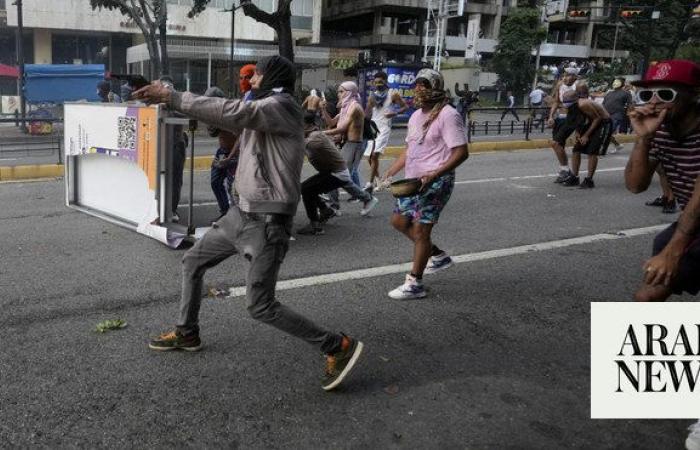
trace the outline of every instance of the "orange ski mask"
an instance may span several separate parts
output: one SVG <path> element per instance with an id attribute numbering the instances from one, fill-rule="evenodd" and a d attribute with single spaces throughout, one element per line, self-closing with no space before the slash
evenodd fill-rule
<path id="1" fill-rule="evenodd" d="M 250 81 L 255 71 L 255 64 L 248 64 L 243 66 L 240 70 L 239 77 L 239 83 L 240 93 L 243 94 L 251 90 L 252 86 Z"/>

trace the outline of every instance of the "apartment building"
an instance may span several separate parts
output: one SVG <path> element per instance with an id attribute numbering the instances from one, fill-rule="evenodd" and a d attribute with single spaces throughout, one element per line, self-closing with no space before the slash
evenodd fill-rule
<path id="1" fill-rule="evenodd" d="M 379 62 L 420 62 L 423 55 L 428 0 L 323 0 L 322 26 L 322 40 L 331 45 L 357 47 L 363 50 L 366 59 Z M 576 2 L 573 6 L 592 11 L 592 15 L 573 18 L 568 15 L 569 0 L 548 2 L 552 20 L 548 22 L 548 37 L 539 50 L 544 61 L 577 58 L 611 58 L 613 50 L 597 48 L 596 34 L 601 28 L 615 26 L 601 21 L 606 11 L 605 6 L 610 4 L 610 0 L 596 0 L 585 2 Z M 517 5 L 517 0 L 470 0 L 466 2 L 464 16 L 450 19 L 448 23 L 444 48 L 448 56 L 486 64 L 495 50 L 501 25 L 511 9 Z"/>

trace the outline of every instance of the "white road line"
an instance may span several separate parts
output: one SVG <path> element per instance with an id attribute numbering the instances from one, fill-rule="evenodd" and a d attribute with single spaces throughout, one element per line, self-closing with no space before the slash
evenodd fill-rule
<path id="1" fill-rule="evenodd" d="M 456 181 L 455 184 L 473 184 L 493 182 L 518 180 L 533 179 L 556 177 L 559 174 L 553 173 L 552 174 L 536 175 L 519 176 L 507 177 L 499 177 L 479 179 L 470 180 Z M 626 167 L 612 167 L 614 168 L 598 169 L 595 173 L 604 172 L 612 172 L 623 171 Z M 586 169 L 579 172 L 582 174 L 587 173 Z"/>
<path id="2" fill-rule="evenodd" d="M 566 239 L 550 241 L 513 247 L 452 256 L 455 263 L 466 263 L 518 255 L 533 252 L 538 252 L 603 241 L 616 240 L 645 235 L 657 232 L 667 227 L 667 224 L 637 228 L 627 229 L 612 233 L 602 233 Z M 331 273 L 308 277 L 281 281 L 277 282 L 277 290 L 286 290 L 327 284 L 352 280 L 377 277 L 391 274 L 404 273 L 410 271 L 412 263 L 404 263 L 336 273 Z M 245 295 L 245 286 L 229 288 L 229 297 L 235 297 Z"/>

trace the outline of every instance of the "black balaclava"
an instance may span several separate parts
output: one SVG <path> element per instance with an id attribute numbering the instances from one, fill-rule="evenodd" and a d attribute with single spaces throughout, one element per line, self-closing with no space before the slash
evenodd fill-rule
<path id="1" fill-rule="evenodd" d="M 278 55 L 262 58 L 256 65 L 256 71 L 260 73 L 263 77 L 260 88 L 253 90 L 254 98 L 258 100 L 271 95 L 275 92 L 273 89 L 281 89 L 281 92 L 292 94 L 294 91 L 296 76 L 296 69 L 294 64 L 287 59 Z"/>

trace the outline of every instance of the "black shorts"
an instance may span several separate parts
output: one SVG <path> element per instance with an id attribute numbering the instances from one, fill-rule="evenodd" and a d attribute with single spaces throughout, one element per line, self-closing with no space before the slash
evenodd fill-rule
<path id="1" fill-rule="evenodd" d="M 552 138 L 554 142 L 558 143 L 565 148 L 567 139 L 575 132 L 576 128 L 574 123 L 567 122 L 566 118 L 555 118 L 552 134 Z"/>
<path id="2" fill-rule="evenodd" d="M 572 151 L 588 155 L 605 155 L 609 146 L 612 135 L 612 121 L 608 119 L 603 121 L 591 135 L 587 144 L 583 145 L 576 143 Z"/>
<path id="3" fill-rule="evenodd" d="M 674 294 L 680 295 L 684 291 L 696 296 L 700 290 L 700 233 L 696 233 L 692 241 L 681 258 L 677 275 L 672 281 L 671 288 Z M 653 247 L 653 256 L 659 254 L 666 246 L 672 237 L 676 229 L 677 221 L 655 236 Z"/>

